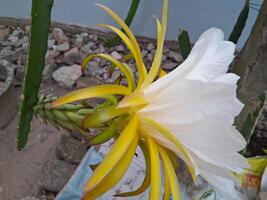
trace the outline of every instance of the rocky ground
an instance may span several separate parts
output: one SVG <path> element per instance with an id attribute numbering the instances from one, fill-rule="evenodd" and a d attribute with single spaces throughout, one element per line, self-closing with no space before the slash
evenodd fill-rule
<path id="1" fill-rule="evenodd" d="M 60 132 L 49 126 L 45 126 L 35 119 L 32 126 L 31 136 L 28 145 L 24 151 L 20 152 L 16 151 L 15 146 L 16 118 L 9 125 L 9 126 L 0 131 L 0 200 L 50 200 L 54 199 L 56 194 L 61 190 L 80 162 L 87 149 L 82 140 L 72 135 Z M 120 76 L 120 72 L 116 70 L 110 77 L 110 63 L 100 59 L 96 59 L 89 63 L 89 70 L 82 74 L 79 66 L 81 62 L 87 55 L 95 53 L 107 53 L 120 60 L 122 60 L 129 52 L 123 44 L 119 44 L 114 47 L 108 48 L 104 46 L 100 36 L 94 32 L 88 31 L 82 31 L 76 34 L 72 34 L 57 27 L 54 27 L 49 35 L 48 46 L 48 50 L 46 56 L 46 61 L 40 93 L 60 95 L 67 93 L 71 90 L 109 82 L 113 82 Z M 14 86 L 18 94 L 20 94 L 27 58 L 27 52 L 29 44 L 29 26 L 19 27 L 0 25 L 0 59 L 5 59 L 15 65 L 15 77 Z M 179 65 L 183 60 L 177 50 L 166 46 L 164 50 L 162 69 L 170 71 Z M 267 139 L 267 109 L 263 115 L 263 119 L 259 124 L 253 137 L 253 141 L 258 141 L 261 146 L 256 148 L 266 147 L 267 143 L 261 143 Z M 142 175 L 130 178 L 120 186 L 124 190 L 132 189 L 141 180 L 144 173 L 142 170 L 143 165 L 141 161 L 136 161 L 136 167 L 133 167 L 133 171 Z M 147 41 L 141 43 L 142 56 L 148 67 L 151 65 L 155 52 L 155 43 Z M 108 143 L 98 150 L 102 153 L 107 152 Z M 128 64 L 135 69 L 133 61 L 129 59 Z M 251 154 L 254 154 L 254 146 L 250 150 Z"/>

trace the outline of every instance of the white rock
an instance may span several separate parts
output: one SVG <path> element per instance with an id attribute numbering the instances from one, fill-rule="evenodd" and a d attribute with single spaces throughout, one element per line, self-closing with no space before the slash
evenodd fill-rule
<path id="1" fill-rule="evenodd" d="M 54 72 L 52 76 L 55 81 L 62 87 L 66 88 L 70 88 L 71 89 L 75 83 L 76 80 L 80 77 L 81 77 L 82 73 L 81 68 L 79 65 L 74 65 L 72 66 L 65 66 L 60 68 Z"/>
<path id="2" fill-rule="evenodd" d="M 147 47 L 147 50 L 151 51 L 151 50 L 155 49 L 155 47 L 153 43 L 149 43 Z"/>
<path id="3" fill-rule="evenodd" d="M 55 40 L 48 40 L 48 49 L 51 49 L 55 44 Z"/>
<path id="4" fill-rule="evenodd" d="M 28 33 L 30 33 L 31 29 L 31 26 L 28 26 L 28 25 L 24 27 L 25 31 Z"/>
<path id="5" fill-rule="evenodd" d="M 62 30 L 59 28 L 53 28 L 52 33 L 52 37 L 59 43 L 57 44 L 61 44 L 65 42 L 68 42 L 68 37 L 64 34 L 63 30 Z"/>
<path id="6" fill-rule="evenodd" d="M 63 52 L 69 50 L 70 49 L 70 45 L 69 42 L 65 42 L 61 44 L 60 44 L 54 48 L 58 51 L 59 51 Z"/>
<path id="7" fill-rule="evenodd" d="M 90 36 L 89 34 L 89 39 L 90 39 L 95 42 L 98 40 L 98 36 L 95 34 L 91 34 Z"/>
<path id="8" fill-rule="evenodd" d="M 74 42 L 75 46 L 79 48 L 81 48 L 83 45 L 83 37 L 80 36 L 76 38 Z"/>
<path id="9" fill-rule="evenodd" d="M 115 59 L 119 59 L 118 60 L 122 58 L 122 57 L 117 51 L 113 51 L 111 54 L 111 56 L 115 58 Z"/>
<path id="10" fill-rule="evenodd" d="M 89 36 L 90 35 L 86 32 L 84 32 L 79 35 L 84 38 Z"/>
<path id="11" fill-rule="evenodd" d="M 115 47 L 116 51 L 120 52 L 124 52 L 125 49 L 123 45 L 119 45 Z"/>
<path id="12" fill-rule="evenodd" d="M 8 39 L 10 40 L 8 41 L 11 41 L 13 43 L 17 42 L 19 39 L 19 37 L 11 35 Z"/>

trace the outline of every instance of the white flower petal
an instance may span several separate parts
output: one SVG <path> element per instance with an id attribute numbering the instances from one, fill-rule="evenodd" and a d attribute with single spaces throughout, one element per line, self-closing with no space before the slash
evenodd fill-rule
<path id="1" fill-rule="evenodd" d="M 229 120 L 232 124 L 235 116 L 242 110 L 243 104 L 236 99 L 236 86 L 231 85 L 217 82 L 212 83 L 199 81 L 189 80 L 185 80 L 177 84 L 168 88 L 167 88 L 158 95 L 151 99 L 148 99 L 145 95 L 145 98 L 151 103 L 143 109 L 139 111 L 139 114 L 144 117 L 151 118 L 161 123 L 167 124 L 171 124 L 188 123 L 199 120 L 214 114 L 219 113 L 224 116 L 228 116 Z"/>
<path id="2" fill-rule="evenodd" d="M 199 39 L 194 46 L 190 54 L 186 60 L 177 68 L 173 71 L 147 87 L 144 91 L 148 96 L 152 96 L 156 94 L 164 88 L 183 79 L 195 69 L 197 69 L 195 73 L 200 73 L 200 76 L 196 80 L 203 80 L 206 75 L 204 74 L 208 74 L 209 78 L 217 76 L 221 74 L 227 70 L 229 63 L 233 58 L 234 45 L 229 42 L 223 41 L 224 36 L 223 32 L 219 29 L 215 28 L 211 28 L 202 34 Z M 200 72 L 203 68 L 206 72 L 201 73 Z M 214 62 L 212 68 L 211 61 Z M 209 64 L 209 67 L 208 67 L 204 64 Z M 227 49 L 221 49 L 225 47 Z M 211 62 L 207 62 L 208 59 Z M 212 70 L 208 72 L 207 70 Z M 196 77 L 194 75 L 194 80 Z"/>
<path id="3" fill-rule="evenodd" d="M 235 49 L 235 44 L 231 42 L 227 41 L 220 41 L 218 45 L 211 48 L 208 51 L 199 63 L 190 73 L 186 78 L 189 79 L 207 81 L 212 80 L 212 79 L 217 77 L 222 74 L 226 73 L 231 62 L 233 61 Z"/>

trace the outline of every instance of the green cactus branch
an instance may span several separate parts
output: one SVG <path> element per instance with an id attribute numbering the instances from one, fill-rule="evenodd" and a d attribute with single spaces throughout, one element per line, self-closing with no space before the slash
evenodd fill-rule
<path id="1" fill-rule="evenodd" d="M 137 11 L 140 1 L 141 0 L 132 0 L 132 1 L 129 11 L 125 20 L 125 23 L 128 25 L 126 26 L 130 26 Z M 120 38 L 116 35 L 115 37 L 105 42 L 105 44 L 107 47 L 111 47 L 116 45 L 120 40 Z"/>
<path id="2" fill-rule="evenodd" d="M 178 37 L 178 42 L 180 51 L 182 56 L 184 60 L 187 58 L 191 51 L 191 47 L 192 48 L 188 32 L 185 30 L 180 30 Z"/>
<path id="3" fill-rule="evenodd" d="M 42 77 L 42 73 L 44 68 L 45 62 L 45 56 L 47 49 L 48 34 L 51 20 L 51 11 L 53 4 L 53 0 L 32 0 L 32 21 L 31 28 L 30 47 L 28 57 L 28 63 L 25 75 L 23 89 L 23 93 L 21 96 L 21 100 L 19 113 L 17 139 L 17 149 L 22 150 L 27 143 L 28 135 L 30 130 L 30 126 L 33 115 L 33 106 L 35 106 L 38 100 L 38 91 L 41 83 Z"/>
<path id="4" fill-rule="evenodd" d="M 236 23 L 230 35 L 228 40 L 233 42 L 236 43 L 237 43 L 241 35 L 243 30 L 245 27 L 249 12 L 249 0 L 245 0 L 245 2 L 244 6 L 239 15 Z"/>

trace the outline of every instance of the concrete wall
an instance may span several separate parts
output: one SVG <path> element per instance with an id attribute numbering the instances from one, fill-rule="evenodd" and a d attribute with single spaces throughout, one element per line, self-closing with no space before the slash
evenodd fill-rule
<path id="1" fill-rule="evenodd" d="M 167 35 L 167 39 L 176 39 L 178 30 L 178 27 L 186 29 L 189 31 L 193 41 L 197 39 L 202 32 L 210 27 L 218 27 L 224 30 L 227 38 L 231 30 L 242 7 L 244 0 L 169 0 L 169 23 Z M 101 3 L 110 7 L 120 14 L 120 16 L 125 17 L 127 13 L 131 0 L 55 0 L 53 11 L 53 20 L 58 21 L 72 23 L 76 23 L 94 28 L 96 23 L 113 23 L 109 16 L 93 5 L 96 3 Z M 134 32 L 138 35 L 153 37 L 156 37 L 155 24 L 152 15 L 156 15 L 160 17 L 161 4 L 162 0 L 141 0 L 140 8 L 132 26 Z M 26 17 L 30 15 L 30 8 L 31 0 L 0 0 L 0 16 Z M 238 46 L 241 47 L 244 43 L 256 18 L 258 12 L 255 10 L 251 10 L 247 26 Z M 260 3 L 261 0 L 254 0 L 253 3 Z"/>

